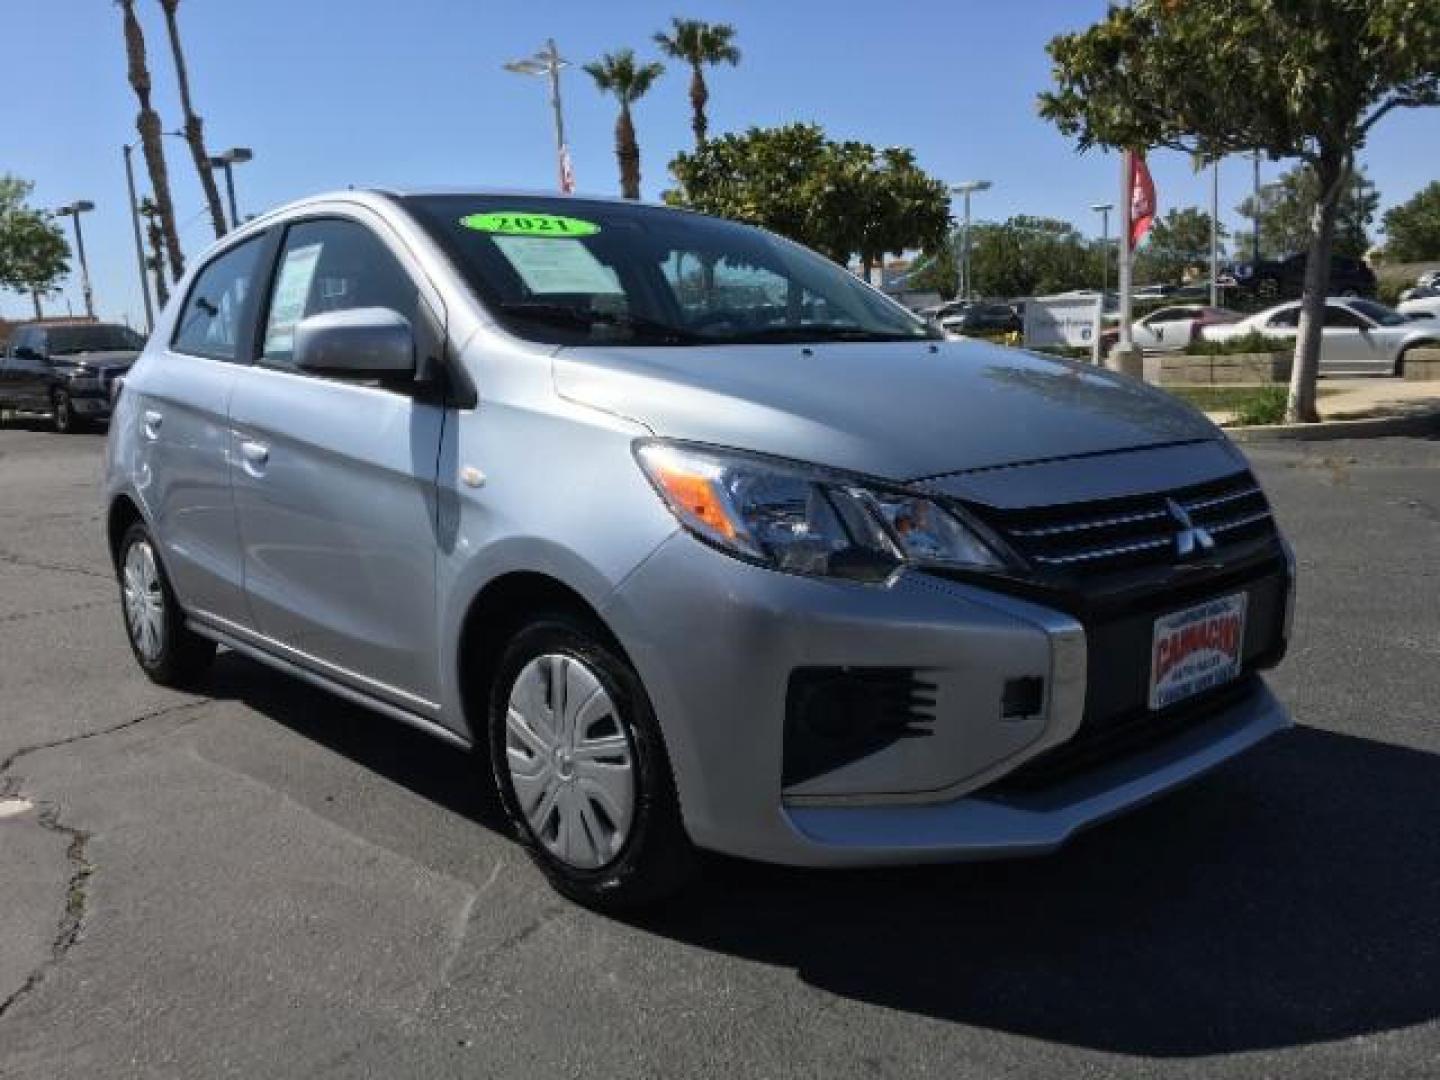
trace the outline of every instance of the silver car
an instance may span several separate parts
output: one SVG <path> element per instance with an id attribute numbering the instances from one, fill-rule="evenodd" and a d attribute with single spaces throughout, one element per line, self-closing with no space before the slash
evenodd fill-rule
<path id="1" fill-rule="evenodd" d="M 1320 374 L 1368 374 L 1401 375 L 1408 350 L 1440 346 L 1440 328 L 1427 320 L 1415 320 L 1374 301 L 1362 298 L 1340 297 L 1326 299 L 1319 365 Z M 1302 302 L 1294 301 L 1275 306 L 1238 321 L 1203 326 L 1199 334 L 1204 341 L 1220 341 L 1254 334 L 1291 341 L 1298 335 Z"/>
<path id="2" fill-rule="evenodd" d="M 989 858 L 1047 853 L 1073 834 L 1190 780 L 1289 724 L 1258 674 L 1287 649 L 1295 565 L 1243 457 L 1201 414 L 1162 393 L 1098 369 L 977 343 L 952 342 L 830 261 L 755 228 L 638 203 L 512 194 L 346 192 L 299 202 L 243 226 L 194 263 L 120 394 L 106 452 L 106 517 L 132 651 L 153 680 L 193 684 L 222 645 L 483 756 L 521 840 L 560 891 L 589 905 L 623 906 L 671 893 L 694 872 L 697 848 L 814 868 Z"/>

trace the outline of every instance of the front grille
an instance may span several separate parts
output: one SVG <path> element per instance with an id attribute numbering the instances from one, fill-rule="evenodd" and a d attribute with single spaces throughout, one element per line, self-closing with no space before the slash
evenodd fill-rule
<path id="1" fill-rule="evenodd" d="M 1088 503 L 1014 510 L 970 506 L 1043 575 L 1074 577 L 1182 561 L 1181 535 L 1187 531 L 1175 508 L 1212 539 L 1216 550 L 1275 534 L 1269 503 L 1249 473 L 1239 473 L 1223 479 L 1173 490 Z M 1192 536 L 1192 552 L 1205 553 Z"/>

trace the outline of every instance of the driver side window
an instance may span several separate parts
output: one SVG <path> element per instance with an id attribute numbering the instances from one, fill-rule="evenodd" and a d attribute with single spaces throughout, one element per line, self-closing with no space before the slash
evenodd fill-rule
<path id="1" fill-rule="evenodd" d="M 305 221 L 293 225 L 287 230 L 266 311 L 261 364 L 292 369 L 295 327 L 302 319 L 321 313 L 371 307 L 385 308 L 397 312 L 415 325 L 418 300 L 417 287 L 389 249 L 368 228 L 355 221 L 337 218 Z"/>
<path id="2" fill-rule="evenodd" d="M 1273 329 L 1293 329 L 1298 328 L 1300 315 L 1300 308 L 1296 306 L 1275 313 L 1268 321 L 1267 326 Z"/>

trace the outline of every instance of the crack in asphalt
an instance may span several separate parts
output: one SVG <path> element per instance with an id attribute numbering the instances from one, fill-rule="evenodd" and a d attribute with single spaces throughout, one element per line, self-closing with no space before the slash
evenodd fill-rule
<path id="1" fill-rule="evenodd" d="M 67 884 L 65 902 L 51 946 L 49 957 L 30 973 L 18 989 L 0 1002 L 0 1019 L 4 1018 L 12 1008 L 41 985 L 49 973 L 60 963 L 82 934 L 89 896 L 89 882 L 97 867 L 88 859 L 87 846 L 92 834 L 62 822 L 59 804 L 37 799 L 39 826 L 66 838 L 66 856 L 72 868 Z M 0 763 L 0 797 L 18 796 L 20 792 L 19 778 L 7 775 L 15 764 L 29 755 L 119 733 L 143 723 L 208 704 L 210 699 L 195 699 L 158 708 L 103 729 L 24 747 L 13 752 Z"/>
<path id="2" fill-rule="evenodd" d="M 115 607 L 119 602 L 113 598 L 102 600 L 90 601 L 64 606 L 16 613 L 0 616 L 0 625 L 8 625 L 36 618 L 74 613 L 102 607 Z"/>
<path id="3" fill-rule="evenodd" d="M 0 550 L 0 564 L 14 565 L 21 568 L 72 574 L 102 579 L 108 581 L 112 580 L 113 573 L 98 571 L 91 568 L 59 563 L 49 563 L 39 560 L 35 560 L 6 551 Z"/>

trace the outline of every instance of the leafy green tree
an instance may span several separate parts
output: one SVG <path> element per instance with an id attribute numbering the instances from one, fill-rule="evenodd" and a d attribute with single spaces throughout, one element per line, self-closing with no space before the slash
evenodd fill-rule
<path id="1" fill-rule="evenodd" d="M 1212 217 L 1206 212 L 1194 207 L 1171 209 L 1155 220 L 1147 237 L 1135 254 L 1135 279 L 1138 284 L 1166 284 L 1179 283 L 1187 270 L 1198 267 L 1209 268 Z M 1223 257 L 1226 232 L 1222 225 L 1219 231 L 1220 251 Z"/>
<path id="2" fill-rule="evenodd" d="M 615 130 L 615 143 L 622 197 L 629 199 L 640 199 L 640 152 L 631 113 L 631 105 L 646 94 L 665 69 L 659 62 L 639 64 L 632 49 L 622 49 L 605 55 L 599 61 L 586 64 L 584 69 L 592 78 L 600 91 L 615 96 L 620 107 Z"/>
<path id="3" fill-rule="evenodd" d="M 1055 87 L 1039 96 L 1040 111 L 1083 149 L 1167 147 L 1212 161 L 1233 153 L 1261 150 L 1273 160 L 1298 158 L 1313 175 L 1318 196 L 1310 223 L 1303 309 L 1287 410 L 1290 421 L 1316 421 L 1315 390 L 1321 332 L 1338 211 L 1357 157 L 1374 126 L 1393 110 L 1440 104 L 1440 0 L 1137 0 L 1132 7 L 1111 7 L 1103 20 L 1085 31 L 1058 36 L 1050 44 Z"/>
<path id="4" fill-rule="evenodd" d="M 981 222 L 971 229 L 971 268 L 975 295 L 1005 297 L 1047 294 L 1082 288 L 1097 288 L 1100 283 L 1099 248 L 1089 244 L 1073 224 L 1062 220 L 1020 215 L 1001 223 Z"/>
<path id="5" fill-rule="evenodd" d="M 959 291 L 958 247 L 955 235 L 949 232 L 936 249 L 920 259 L 910 273 L 905 284 L 907 289 L 919 292 L 936 292 L 946 301 L 956 298 Z"/>
<path id="6" fill-rule="evenodd" d="M 705 66 L 716 66 L 722 63 L 736 66 L 741 58 L 740 50 L 734 45 L 735 28 L 727 24 L 713 24 L 691 19 L 672 18 L 671 33 L 658 32 L 652 37 L 664 54 L 671 58 L 688 64 L 692 71 L 689 93 L 692 109 L 692 127 L 697 147 L 705 143 L 708 127 L 707 107 L 709 94 L 703 70 Z"/>
<path id="7" fill-rule="evenodd" d="M 679 154 L 669 167 L 679 186 L 665 195 L 667 202 L 758 225 L 819 251 L 843 265 L 857 254 L 868 268 L 886 254 L 916 249 L 935 251 L 943 244 L 949 225 L 949 197 L 943 183 L 920 170 L 911 151 L 893 148 L 880 151 L 862 142 L 832 143 L 816 124 L 793 124 L 777 128 L 756 128 L 711 139 L 692 152 Z"/>
<path id="8" fill-rule="evenodd" d="M 1383 220 L 1386 236 L 1385 255 L 1389 262 L 1410 262 L 1440 258 L 1440 180 L 1427 186 L 1408 201 L 1392 208 L 1385 213 Z"/>
<path id="9" fill-rule="evenodd" d="M 1262 258 L 1281 258 L 1307 249 L 1310 244 L 1312 223 L 1320 195 L 1315 171 L 1302 165 L 1288 171 L 1272 182 L 1261 187 L 1259 195 L 1259 216 Z M 1380 199 L 1378 192 L 1362 168 L 1351 173 L 1336 208 L 1332 253 L 1358 258 L 1363 257 L 1371 246 L 1370 227 L 1376 216 Z M 1256 216 L 1256 199 L 1252 194 L 1237 207 L 1237 212 L 1253 223 Z"/>
<path id="10" fill-rule="evenodd" d="M 54 290 L 69 270 L 70 248 L 61 230 L 50 214 L 28 207 L 27 200 L 34 185 L 6 173 L 0 176 L 0 288 L 31 295 L 36 319 L 43 317 L 42 296 Z"/>

